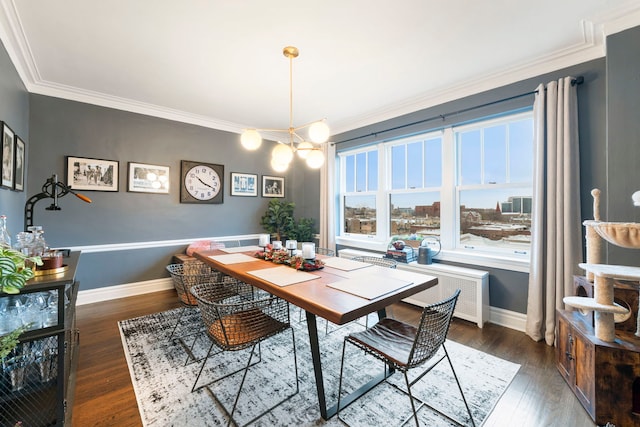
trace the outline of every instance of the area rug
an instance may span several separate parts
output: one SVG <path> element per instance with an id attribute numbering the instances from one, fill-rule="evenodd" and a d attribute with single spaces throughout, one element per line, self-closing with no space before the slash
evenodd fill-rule
<path id="1" fill-rule="evenodd" d="M 187 308 L 176 332 L 179 339 L 168 339 L 182 308 L 119 322 L 123 345 L 143 425 L 148 426 L 216 426 L 228 424 L 224 413 L 213 398 L 213 394 L 230 409 L 242 375 L 236 374 L 195 392 L 190 392 L 201 364 L 188 362 L 187 348 L 193 346 L 192 354 L 199 359 L 205 354 L 210 343 L 206 336 L 198 332 L 201 321 L 197 308 Z M 234 416 L 242 425 L 293 391 L 295 382 L 291 333 L 287 332 L 263 342 L 260 362 L 250 369 Z M 518 371 L 518 365 L 448 340 L 446 344 L 472 412 L 476 425 L 482 425 Z M 300 321 L 296 311 L 291 316 L 295 337 L 300 385 L 300 392 L 257 421 L 254 426 L 344 426 L 336 416 L 327 421 L 320 418 L 306 324 Z M 351 426 L 398 425 L 412 414 L 408 397 L 389 384 L 383 383 L 342 411 L 340 417 Z M 453 419 L 469 425 L 467 413 L 448 364 L 444 360 L 412 388 L 414 395 Z M 324 334 L 324 320 L 319 320 L 320 346 L 328 405 L 334 405 L 337 399 L 343 337 L 352 331 L 364 328 L 356 322 Z M 352 346 L 348 346 L 343 393 L 352 391 L 382 370 L 382 362 L 366 356 Z M 204 384 L 247 362 L 248 350 L 217 355 L 207 361 L 199 385 Z M 421 426 L 449 426 L 457 424 L 426 406 L 418 411 Z M 404 377 L 397 372 L 389 379 L 392 384 L 404 385 Z"/>

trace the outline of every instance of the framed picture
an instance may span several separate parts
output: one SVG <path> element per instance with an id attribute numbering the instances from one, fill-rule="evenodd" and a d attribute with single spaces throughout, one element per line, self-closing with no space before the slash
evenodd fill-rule
<path id="1" fill-rule="evenodd" d="M 162 194 L 169 194 L 169 186 L 170 182 L 169 177 L 170 167 L 165 166 L 128 162 L 128 184 L 127 191 L 132 192 L 138 192 Z"/>
<path id="2" fill-rule="evenodd" d="M 257 175 L 253 174 L 231 172 L 231 196 L 257 196 L 258 192 L 257 183 Z"/>
<path id="3" fill-rule="evenodd" d="M 14 153 L 15 144 L 14 142 L 15 134 L 6 123 L 2 123 L 2 154 L 1 177 L 1 186 L 5 188 L 13 189 L 14 185 L 14 160 L 15 162 Z"/>
<path id="4" fill-rule="evenodd" d="M 119 161 L 67 156 L 67 185 L 75 190 L 104 191 L 116 192 L 119 191 Z"/>
<path id="5" fill-rule="evenodd" d="M 283 198 L 285 197 L 284 186 L 284 177 L 278 177 L 262 175 L 262 197 L 278 197 Z"/>
<path id="6" fill-rule="evenodd" d="M 25 148 L 25 144 L 19 136 L 15 135 L 14 160 L 14 190 L 19 191 L 24 191 L 24 180 Z"/>

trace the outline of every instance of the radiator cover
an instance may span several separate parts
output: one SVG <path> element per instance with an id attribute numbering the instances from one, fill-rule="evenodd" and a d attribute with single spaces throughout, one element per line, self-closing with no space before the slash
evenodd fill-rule
<path id="1" fill-rule="evenodd" d="M 451 295 L 457 288 L 461 290 L 454 314 L 455 317 L 476 323 L 481 328 L 489 319 L 490 314 L 489 299 L 489 273 L 486 271 L 437 263 L 435 264 L 424 265 L 413 262 L 407 264 L 399 263 L 396 268 L 438 277 L 438 285 L 403 300 L 408 303 L 423 307 L 429 304 L 441 301 Z M 348 249 L 339 250 L 339 257 L 352 258 L 359 255 L 382 256 L 378 253 L 367 253 L 363 251 Z"/>

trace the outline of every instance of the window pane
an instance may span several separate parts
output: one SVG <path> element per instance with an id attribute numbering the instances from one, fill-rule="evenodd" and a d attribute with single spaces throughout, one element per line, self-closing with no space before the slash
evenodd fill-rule
<path id="1" fill-rule="evenodd" d="M 422 188 L 423 180 L 422 175 L 423 141 L 412 143 L 407 145 L 407 188 Z"/>
<path id="2" fill-rule="evenodd" d="M 462 132 L 458 134 L 458 149 L 459 163 L 460 167 L 459 172 L 458 185 L 481 184 L 481 130 L 474 130 L 467 132 Z"/>
<path id="3" fill-rule="evenodd" d="M 391 148 L 392 166 L 392 189 L 406 189 L 406 183 L 405 179 L 406 175 L 406 166 L 405 145 L 396 145 Z"/>
<path id="4" fill-rule="evenodd" d="M 507 161 L 506 157 L 507 153 L 507 149 L 506 136 L 507 128 L 505 124 L 501 125 L 490 127 L 484 129 L 484 184 L 507 183 Z"/>
<path id="5" fill-rule="evenodd" d="M 390 194 L 390 200 L 391 208 L 390 231 L 391 235 L 411 236 L 440 235 L 440 192 L 424 192 L 420 193 Z"/>
<path id="6" fill-rule="evenodd" d="M 378 151 L 371 151 L 367 153 L 368 155 L 368 191 L 377 191 L 378 187 Z"/>
<path id="7" fill-rule="evenodd" d="M 440 187 L 442 184 L 442 137 L 425 141 L 424 158 L 424 169 L 425 167 L 424 176 L 424 187 Z"/>
<path id="8" fill-rule="evenodd" d="M 529 251 L 531 238 L 530 232 L 531 221 L 532 192 L 530 186 L 521 188 L 470 190 L 460 191 L 460 246 L 472 248 L 481 246 L 507 249 L 520 252 Z"/>
<path id="9" fill-rule="evenodd" d="M 355 156 L 352 155 L 344 157 L 345 163 L 345 190 L 348 192 L 355 192 Z"/>
<path id="10" fill-rule="evenodd" d="M 344 196 L 344 231 L 348 233 L 371 235 L 376 234 L 376 197 L 371 194 L 366 196 Z"/>
<path id="11" fill-rule="evenodd" d="M 532 119 L 528 119 L 509 124 L 509 150 L 510 172 L 510 182 L 531 182 L 533 174 L 533 123 Z"/>
<path id="12" fill-rule="evenodd" d="M 366 174 L 366 153 L 360 153 L 356 155 L 356 192 L 367 191 L 366 180 L 367 175 Z"/>

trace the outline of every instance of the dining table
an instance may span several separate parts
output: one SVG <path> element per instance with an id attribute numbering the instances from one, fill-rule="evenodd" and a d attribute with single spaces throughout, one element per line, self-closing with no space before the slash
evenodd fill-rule
<path id="1" fill-rule="evenodd" d="M 343 325 L 374 312 L 381 318 L 386 317 L 386 308 L 408 297 L 437 285 L 438 279 L 433 276 L 403 270 L 387 268 L 350 260 L 345 258 L 316 255 L 323 263 L 322 268 L 311 271 L 304 271 L 263 259 L 260 252 L 264 249 L 256 245 L 198 251 L 193 255 L 214 269 L 283 299 L 305 311 L 320 414 L 325 421 L 336 414 L 338 405 L 327 406 L 317 326 L 317 316 L 339 325 Z M 345 407 L 389 376 L 391 372 L 385 371 L 354 392 L 340 399 L 340 408 Z"/>

